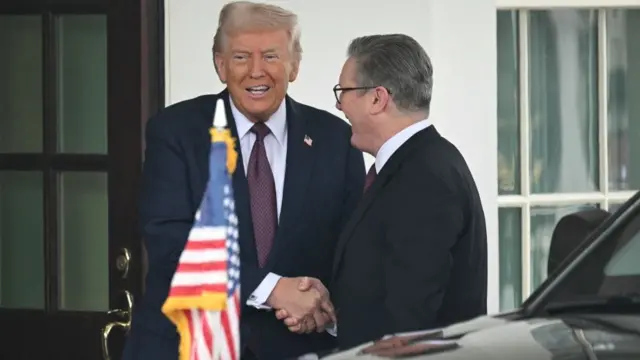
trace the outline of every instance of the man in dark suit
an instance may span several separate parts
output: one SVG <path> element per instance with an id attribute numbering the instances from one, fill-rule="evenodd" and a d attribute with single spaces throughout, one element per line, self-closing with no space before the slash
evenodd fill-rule
<path id="1" fill-rule="evenodd" d="M 335 90 L 337 105 L 353 125 L 352 145 L 375 156 L 375 162 L 368 174 L 364 196 L 340 235 L 335 254 L 332 278 L 329 288 L 337 313 L 337 335 L 340 348 L 350 347 L 394 333 L 434 328 L 466 320 L 486 313 L 487 279 L 487 239 L 483 209 L 473 177 L 464 159 L 455 146 L 440 135 L 428 118 L 432 91 L 432 67 L 428 55 L 414 39 L 404 35 L 377 35 L 355 39 L 348 48 L 349 57 L 344 66 Z M 295 332 L 295 322 L 290 318 L 284 320 Z"/>
<path id="2" fill-rule="evenodd" d="M 296 15 L 273 5 L 239 2 L 226 5 L 220 15 L 220 25 L 214 41 L 216 71 L 228 89 L 219 94 L 202 96 L 170 106 L 149 121 L 146 132 L 146 152 L 140 203 L 140 217 L 149 263 L 145 294 L 135 306 L 132 327 L 123 360 L 177 360 L 179 338 L 175 327 L 161 312 L 177 264 L 205 188 L 208 174 L 209 130 L 218 98 L 224 100 L 230 128 L 237 141 L 238 166 L 233 178 L 240 237 L 242 306 L 241 323 L 242 359 L 278 360 L 334 346 L 335 338 L 322 330 L 335 317 L 325 284 L 330 280 L 333 256 L 339 232 L 362 195 L 365 172 L 362 153 L 350 145 L 351 129 L 343 120 L 324 111 L 298 103 L 286 95 L 288 84 L 296 79 L 301 53 Z M 291 333 L 270 309 L 285 309 L 303 320 L 303 334 Z M 311 277 L 316 285 L 309 291 L 299 291 L 297 287 L 303 277 Z"/>

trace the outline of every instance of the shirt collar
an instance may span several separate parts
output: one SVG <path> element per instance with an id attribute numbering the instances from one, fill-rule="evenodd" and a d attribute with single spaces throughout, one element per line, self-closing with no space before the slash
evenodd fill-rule
<path id="1" fill-rule="evenodd" d="M 407 127 L 390 138 L 382 145 L 376 155 L 375 162 L 376 173 L 379 174 L 385 164 L 397 150 L 399 148 L 414 135 L 420 131 L 428 127 L 431 124 L 426 119 L 417 122 Z"/>
<path id="2" fill-rule="evenodd" d="M 276 111 L 265 123 L 269 128 L 271 132 L 281 146 L 284 145 L 286 130 L 286 100 L 284 100 Z M 254 123 L 249 120 L 238 110 L 230 95 L 230 103 L 232 114 L 236 124 L 236 128 L 239 139 L 242 139 L 251 129 Z"/>

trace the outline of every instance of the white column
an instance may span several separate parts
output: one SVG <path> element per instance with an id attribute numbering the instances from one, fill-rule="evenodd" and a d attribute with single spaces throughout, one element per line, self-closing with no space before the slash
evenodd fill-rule
<path id="1" fill-rule="evenodd" d="M 346 56 L 346 47 L 351 39 L 362 35 L 380 33 L 406 33 L 422 43 L 432 58 L 435 69 L 435 80 L 432 118 L 440 131 L 459 147 L 468 162 L 475 177 L 485 207 L 489 245 L 489 310 L 494 313 L 498 308 L 498 249 L 497 216 L 496 28 L 494 0 L 409 0 L 373 2 L 364 0 L 336 0 L 314 1 L 292 0 L 268 1 L 288 8 L 299 15 L 302 31 L 303 57 L 299 79 L 291 86 L 289 93 L 297 100 L 329 111 L 342 117 L 341 113 L 336 110 L 332 87 L 337 83 L 340 70 Z M 218 20 L 217 16 L 225 0 L 165 0 L 166 72 L 166 100 L 168 104 L 206 93 L 217 92 L 222 89 L 213 69 L 210 50 L 213 36 Z M 367 167 L 373 160 L 366 156 Z"/>

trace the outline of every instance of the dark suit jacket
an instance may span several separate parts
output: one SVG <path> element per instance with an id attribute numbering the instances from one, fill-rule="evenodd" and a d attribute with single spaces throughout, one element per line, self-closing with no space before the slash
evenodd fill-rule
<path id="1" fill-rule="evenodd" d="M 242 344 L 250 346 L 260 359 L 280 359 L 333 346 L 335 339 L 327 334 L 298 335 L 290 332 L 272 311 L 258 310 L 243 304 L 269 271 L 285 276 L 312 276 L 328 283 L 331 274 L 333 254 L 340 230 L 361 198 L 365 172 L 362 153 L 350 146 L 351 128 L 347 123 L 327 112 L 298 103 L 286 97 L 288 134 L 287 163 L 279 225 L 270 256 L 264 269 L 258 267 L 251 220 L 249 192 L 240 150 L 237 169 L 233 176 L 241 248 Z M 135 306 L 132 329 L 125 353 L 125 360 L 152 359 L 177 360 L 178 340 L 176 329 L 161 312 L 161 307 L 167 296 L 171 280 L 205 188 L 208 176 L 209 132 L 217 99 L 224 98 L 230 130 L 237 139 L 237 132 L 229 105 L 228 92 L 215 95 L 207 95 L 175 104 L 165 109 L 148 122 L 146 133 L 146 154 L 140 200 L 140 218 L 149 264 L 145 293 Z M 313 140 L 312 147 L 304 143 L 305 134 Z"/>
<path id="2" fill-rule="evenodd" d="M 340 236 L 334 262 L 333 278 L 329 288 L 338 313 L 338 341 L 341 348 L 350 347 L 393 333 L 433 328 L 469 319 L 486 313 L 487 279 L 487 244 L 484 213 L 476 186 L 465 161 L 454 145 L 441 137 L 434 127 L 430 126 L 414 135 L 395 152 L 384 166 L 356 209 Z"/>

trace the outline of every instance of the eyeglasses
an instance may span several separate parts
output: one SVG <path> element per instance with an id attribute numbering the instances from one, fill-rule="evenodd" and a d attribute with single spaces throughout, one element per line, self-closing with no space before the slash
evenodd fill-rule
<path id="1" fill-rule="evenodd" d="M 341 94 L 344 92 L 356 90 L 369 90 L 377 88 L 378 86 L 356 87 L 342 87 L 338 84 L 333 87 L 333 89 L 334 95 L 336 99 L 337 104 L 341 104 L 340 97 L 341 99 Z M 391 91 L 388 90 L 390 89 L 385 88 L 390 95 Z"/>

